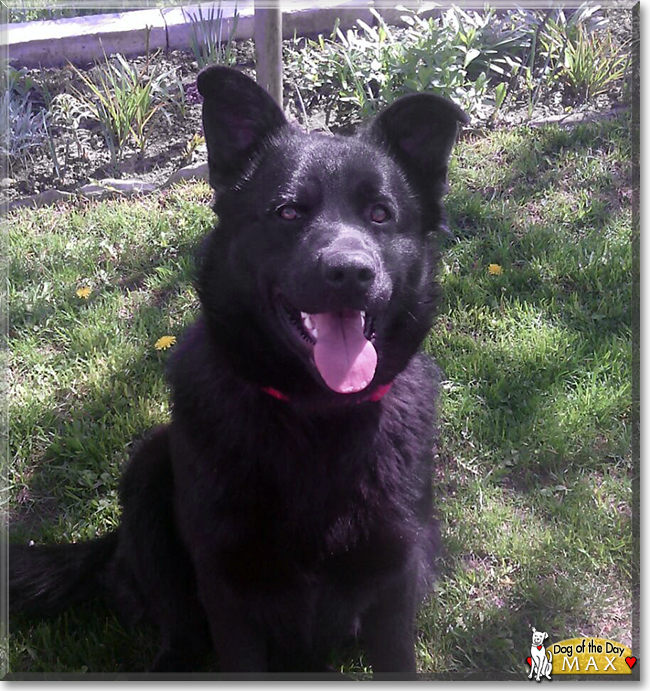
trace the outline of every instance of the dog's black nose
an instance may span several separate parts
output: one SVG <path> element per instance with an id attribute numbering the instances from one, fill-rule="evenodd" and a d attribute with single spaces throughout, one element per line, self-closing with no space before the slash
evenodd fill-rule
<path id="1" fill-rule="evenodd" d="M 376 272 L 372 257 L 366 251 L 358 250 L 356 251 L 331 251 L 323 254 L 321 258 L 321 267 L 322 275 L 328 285 L 338 290 L 347 289 L 358 291 L 367 291 L 375 280 Z"/>

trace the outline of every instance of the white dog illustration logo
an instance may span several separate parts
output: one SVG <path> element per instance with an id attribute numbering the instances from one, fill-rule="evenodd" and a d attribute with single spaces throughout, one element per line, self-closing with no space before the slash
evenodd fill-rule
<path id="1" fill-rule="evenodd" d="M 531 669 L 528 678 L 531 679 L 535 674 L 535 680 L 540 683 L 542 675 L 551 681 L 552 665 L 552 654 L 550 650 L 548 652 L 548 659 L 546 649 L 544 645 L 544 640 L 548 638 L 547 632 L 539 632 L 532 626 L 532 636 L 531 655 L 528 659 Z"/>

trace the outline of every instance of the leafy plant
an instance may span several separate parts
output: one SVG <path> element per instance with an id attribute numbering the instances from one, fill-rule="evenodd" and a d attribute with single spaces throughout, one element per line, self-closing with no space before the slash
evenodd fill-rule
<path id="1" fill-rule="evenodd" d="M 114 168 L 121 162 L 125 147 L 131 135 L 142 156 L 148 139 L 147 126 L 153 117 L 166 101 L 166 87 L 170 80 L 170 74 L 161 72 L 158 62 L 150 60 L 148 53 L 144 66 L 139 68 L 129 62 L 119 53 L 112 61 L 105 55 L 103 64 L 99 65 L 94 75 L 88 74 L 71 65 L 90 93 L 83 93 L 75 89 L 74 93 L 83 103 L 100 123 Z"/>
<path id="2" fill-rule="evenodd" d="M 63 178 L 70 159 L 70 148 L 73 141 L 76 146 L 78 156 L 84 156 L 83 147 L 78 135 L 80 122 L 85 118 L 93 118 L 93 112 L 83 101 L 69 93 L 60 93 L 52 99 L 46 120 L 46 132 L 48 139 L 49 148 L 56 174 L 59 178 Z M 62 165 L 58 157 L 56 144 L 53 136 L 52 127 L 56 128 L 62 132 L 64 141 L 64 159 Z"/>
<path id="3" fill-rule="evenodd" d="M 600 14 L 600 6 L 584 3 L 568 16 L 563 9 L 549 9 L 543 14 L 539 12 L 526 13 L 524 21 L 533 27 L 531 49 L 527 65 L 537 76 L 536 96 L 543 80 L 550 85 L 560 81 L 567 85 L 573 96 L 588 100 L 594 96 L 607 90 L 612 83 L 623 76 L 627 60 L 621 51 L 614 48 L 611 35 L 603 33 L 609 20 Z"/>
<path id="4" fill-rule="evenodd" d="M 187 141 L 184 151 L 184 159 L 185 163 L 189 163 L 192 161 L 194 154 L 198 148 L 205 145 L 205 137 L 199 134 L 195 134 Z"/>
<path id="5" fill-rule="evenodd" d="M 580 33 L 587 29 L 590 33 L 607 27 L 608 19 L 599 14 L 601 6 L 584 3 L 568 16 L 563 9 L 551 9 L 543 16 L 539 13 L 531 13 L 532 20 L 539 28 L 538 38 L 541 57 L 550 65 L 563 62 L 565 52 L 568 45 L 577 41 Z"/>
<path id="6" fill-rule="evenodd" d="M 469 79 L 476 79 L 482 71 L 492 77 L 502 78 L 511 72 L 513 62 L 521 59 L 528 44 L 529 29 L 519 24 L 514 24 L 510 27 L 499 23 L 494 9 L 486 5 L 484 12 L 466 11 L 458 7 L 452 7 L 441 16 L 441 23 L 447 40 L 465 55 L 464 62 L 467 62 Z"/>
<path id="7" fill-rule="evenodd" d="M 484 28 L 476 18 L 476 13 L 470 14 L 455 7 L 443 13 L 439 21 L 432 17 L 424 19 L 417 12 L 402 16 L 408 25 L 404 39 L 404 60 L 401 70 L 404 77 L 404 86 L 407 91 L 431 91 L 456 101 L 469 112 L 473 112 L 481 103 L 487 92 L 490 64 L 496 53 L 488 54 L 485 50 L 492 42 L 484 40 Z"/>
<path id="8" fill-rule="evenodd" d="M 200 69 L 213 64 L 234 65 L 237 60 L 233 49 L 233 38 L 236 31 L 239 16 L 236 5 L 230 30 L 224 41 L 224 31 L 227 20 L 224 16 L 220 1 L 217 8 L 212 6 L 205 16 L 200 5 L 197 14 L 191 14 L 184 10 L 184 14 L 190 21 L 191 31 L 190 46 Z"/>
<path id="9" fill-rule="evenodd" d="M 541 96 L 558 83 L 566 85 L 565 93 L 573 97 L 588 100 L 608 90 L 614 82 L 624 76 L 627 63 L 625 48 L 615 49 L 611 35 L 603 32 L 609 20 L 600 14 L 600 7 L 584 3 L 570 14 L 561 9 L 550 8 L 544 11 L 519 11 L 513 14 L 513 18 L 523 33 L 529 37 L 529 46 L 526 54 L 513 61 L 508 55 L 503 58 L 512 66 L 505 94 L 501 93 L 503 103 L 516 86 L 524 96 L 530 118 Z"/>
<path id="10" fill-rule="evenodd" d="M 5 66 L 2 82 L 2 102 L 0 106 L 0 153 L 7 158 L 10 168 L 16 160 L 42 144 L 46 136 L 45 111 L 35 111 L 30 98 L 30 91 L 34 88 L 35 84 L 24 69 L 17 70 L 9 66 Z"/>
<path id="11" fill-rule="evenodd" d="M 499 111 L 502 107 L 505 101 L 507 94 L 507 86 L 508 86 L 506 82 L 499 82 L 495 88 L 495 113 Z"/>
<path id="12" fill-rule="evenodd" d="M 575 40 L 568 41 L 565 51 L 562 74 L 563 79 L 571 91 L 577 96 L 587 101 L 598 95 L 607 91 L 613 83 L 624 77 L 629 59 L 622 49 L 616 50 L 613 45 L 611 34 L 607 34 L 603 37 L 589 33 L 585 28 L 581 27 Z"/>
<path id="13" fill-rule="evenodd" d="M 391 29 L 378 12 L 372 9 L 377 25 L 372 27 L 358 20 L 356 28 L 343 32 L 337 24 L 328 40 L 319 35 L 318 40 L 294 41 L 294 49 L 288 57 L 293 61 L 289 70 L 306 91 L 316 92 L 325 102 L 328 123 L 330 114 L 335 108 L 340 122 L 371 116 L 381 107 L 406 93 L 427 90 L 453 99 L 470 112 L 483 106 L 491 87 L 490 80 L 511 74 L 513 62 L 524 52 L 528 39 L 527 31 L 519 27 L 494 29 L 495 12 L 489 9 L 483 14 L 463 11 L 455 6 L 437 18 L 426 18 L 420 13 L 404 9 L 403 19 L 407 28 Z"/>

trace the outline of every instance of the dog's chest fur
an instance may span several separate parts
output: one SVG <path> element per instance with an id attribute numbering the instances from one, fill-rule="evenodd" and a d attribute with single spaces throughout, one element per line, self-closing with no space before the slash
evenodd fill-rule
<path id="1" fill-rule="evenodd" d="M 202 552 L 211 551 L 222 575 L 238 587 L 285 588 L 309 575 L 336 580 L 344 588 L 360 588 L 369 573 L 373 579 L 403 563 L 423 519 L 418 513 L 419 500 L 426 505 L 428 457 L 433 433 L 433 385 L 423 388 L 419 408 L 403 395 L 428 367 L 423 358 L 417 358 L 396 381 L 389 399 L 379 405 L 371 404 L 315 415 L 304 415 L 285 402 L 279 402 L 260 392 L 243 389 L 241 383 L 225 376 L 210 378 L 219 384 L 206 396 L 189 398 L 185 391 L 193 388 L 192 363 L 176 362 L 176 371 L 184 369 L 183 377 L 176 380 L 183 403 L 175 406 L 174 415 L 186 423 L 207 412 L 212 422 L 208 429 L 201 423 L 194 439 L 174 438 L 173 455 L 183 469 L 175 476 L 180 521 L 189 543 L 200 545 Z M 226 396 L 235 403 L 225 415 L 211 409 L 210 400 L 217 401 Z M 184 460 L 190 452 L 199 460 L 188 467 Z"/>

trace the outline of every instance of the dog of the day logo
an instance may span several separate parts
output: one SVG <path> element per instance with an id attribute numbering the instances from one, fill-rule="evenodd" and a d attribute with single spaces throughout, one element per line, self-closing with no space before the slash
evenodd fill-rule
<path id="1" fill-rule="evenodd" d="M 552 656 L 551 652 L 546 650 L 544 642 L 548 637 L 548 633 L 538 631 L 532 626 L 532 643 L 530 651 L 530 656 L 527 660 L 531 668 L 528 678 L 532 680 L 533 676 L 538 683 L 544 677 L 551 681 L 552 665 Z"/>
<path id="2" fill-rule="evenodd" d="M 544 678 L 551 680 L 552 675 L 572 674 L 577 675 L 593 674 L 604 675 L 630 675 L 638 659 L 633 656 L 630 648 L 622 644 L 608 639 L 583 637 L 564 640 L 556 643 L 548 643 L 548 633 L 537 631 L 533 626 L 530 656 L 525 659 L 531 668 L 527 678 L 540 682 Z"/>

